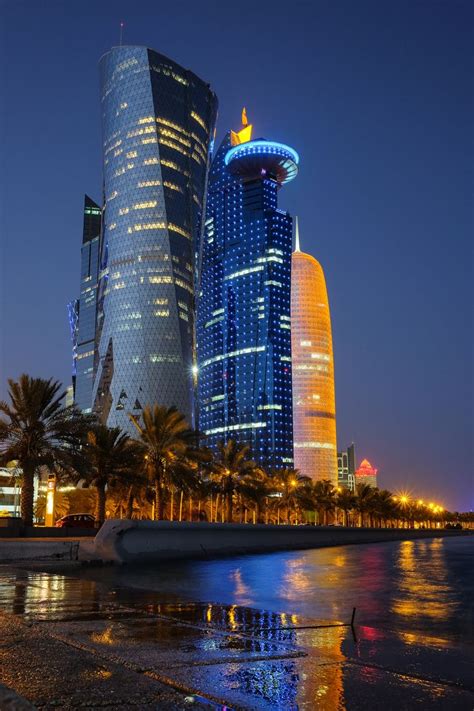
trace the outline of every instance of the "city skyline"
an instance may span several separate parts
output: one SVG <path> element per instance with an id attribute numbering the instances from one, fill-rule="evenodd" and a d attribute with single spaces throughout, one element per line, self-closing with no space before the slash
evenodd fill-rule
<path id="1" fill-rule="evenodd" d="M 462 323 L 468 323 L 467 266 L 462 259 L 463 245 L 460 235 L 469 222 L 457 180 L 467 176 L 459 137 L 449 134 L 448 146 L 436 148 L 437 174 L 429 176 L 431 150 L 452 122 L 454 109 L 436 109 L 436 97 L 449 90 L 453 106 L 462 94 L 461 51 L 445 43 L 458 82 L 441 75 L 435 83 L 437 60 L 434 49 L 445 26 L 442 7 L 437 9 L 424 36 L 424 51 L 430 52 L 432 67 L 428 70 L 412 42 L 415 29 L 406 30 L 402 69 L 413 66 L 417 77 L 425 77 L 425 107 L 408 91 L 412 84 L 367 30 L 367 47 L 382 52 L 382 65 L 389 70 L 390 86 L 383 95 L 388 107 L 399 106 L 395 100 L 402 94 L 408 106 L 391 121 L 382 104 L 369 104 L 347 122 L 338 102 L 343 97 L 332 93 L 319 74 L 314 80 L 324 101 L 319 104 L 315 128 L 293 114 L 283 117 L 257 101 L 256 83 L 249 82 L 245 102 L 257 115 L 254 122 L 269 128 L 268 133 L 297 146 L 299 132 L 308 166 L 298 180 L 307 186 L 289 187 L 284 206 L 299 216 L 318 241 L 307 248 L 319 254 L 326 270 L 333 312 L 340 448 L 355 439 L 359 451 L 380 466 L 383 486 L 422 490 L 432 486 L 436 496 L 449 508 L 471 508 L 466 492 L 470 483 L 469 394 L 461 385 L 468 382 L 469 350 L 466 331 L 462 342 Z M 32 213 L 55 207 L 55 222 L 40 236 L 41 252 L 31 243 L 33 269 L 21 264 L 26 283 L 38 284 L 37 268 L 43 269 L 40 314 L 27 289 L 15 299 L 14 276 L 20 273 L 19 236 L 32 234 L 27 215 L 21 214 L 17 189 L 23 158 L 14 166 L 10 147 L 6 166 L 11 183 L 8 189 L 7 242 L 3 251 L 8 260 L 5 290 L 6 329 L 22 321 L 25 331 L 3 344 L 2 393 L 4 397 L 6 377 L 14 377 L 21 371 L 60 378 L 67 386 L 70 355 L 64 304 L 76 293 L 81 229 L 80 214 L 84 191 L 98 203 L 101 189 L 90 143 L 98 145 L 98 112 L 85 120 L 85 149 L 75 131 L 74 146 L 66 141 L 74 111 L 68 114 L 68 129 L 57 124 L 54 144 L 30 147 L 20 113 L 14 113 L 15 123 L 9 126 L 11 145 L 22 145 L 29 156 L 47 156 L 44 189 L 30 195 Z M 126 32 L 134 31 L 141 43 L 156 46 L 213 83 L 224 107 L 219 132 L 225 124 L 224 117 L 237 109 L 230 99 L 233 82 L 242 85 L 241 72 L 235 72 L 227 91 L 222 92 L 223 72 L 195 47 L 178 46 L 174 52 L 168 39 L 152 38 L 142 19 L 140 24 L 127 23 Z M 89 108 L 97 101 L 96 62 L 104 47 L 106 20 L 102 16 L 101 37 L 96 29 L 85 41 L 92 57 L 80 66 L 79 99 L 87 95 Z M 356 71 L 367 65 L 356 52 L 355 85 L 367 102 L 380 88 L 375 71 L 364 83 Z M 58 185 L 63 151 L 74 157 L 77 175 L 67 187 Z M 61 115 L 53 103 L 46 116 L 37 105 L 38 128 L 54 125 Z M 305 200 L 311 185 L 319 214 L 309 221 Z M 75 101 L 63 80 L 62 68 L 50 66 L 70 104 Z M 450 285 L 448 300 L 437 288 L 441 266 Z M 54 285 L 48 263 L 57 248 L 58 274 Z M 417 31 L 425 17 L 420 10 L 404 9 L 404 15 L 413 14 Z M 406 146 L 406 138 L 414 159 L 395 154 L 394 147 Z M 328 123 L 335 117 L 339 129 L 338 150 Z M 383 158 L 391 158 L 390 169 L 383 167 L 381 186 L 375 185 Z M 68 240 L 67 254 L 76 255 L 71 268 L 65 265 L 63 241 Z M 457 249 L 445 250 L 442 237 L 459 240 Z M 442 376 L 446 368 L 456 371 L 448 390 Z M 410 186 L 423 184 L 415 204 L 410 197 Z M 410 115 L 415 129 L 409 133 L 400 121 Z M 50 344 L 40 343 L 38 328 L 49 334 Z M 439 322 L 446 323 L 447 333 L 439 340 L 437 328 Z M 54 45 L 45 52 L 51 62 L 61 43 Z M 49 91 L 42 77 L 32 92 Z M 365 191 L 355 182 L 356 170 L 368 172 L 361 176 Z M 331 56 L 321 37 L 322 49 L 318 59 Z M 335 71 L 328 62 L 318 67 L 322 73 Z M 376 131 L 382 117 L 387 123 L 382 134 Z M 355 96 L 348 92 L 348 104 L 355 109 Z M 23 184 L 27 187 L 32 178 L 23 171 Z M 62 198 L 57 205 L 52 199 L 59 188 Z M 60 12 L 51 23 L 65 22 Z M 388 127 L 399 129 L 388 140 Z M 452 492 L 453 478 L 459 482 L 457 492 Z M 362 150 L 371 143 L 375 148 L 367 154 Z M 264 76 L 256 72 L 260 88 Z M 65 36 L 73 42 L 70 27 Z M 35 19 L 34 7 L 27 23 Z M 339 250 L 330 246 L 339 239 Z M 454 300 L 454 309 L 443 302 Z M 450 224 L 448 214 L 458 216 Z M 337 102 L 331 112 L 331 97 Z M 403 469 L 410 460 L 410 472 Z M 26 60 L 21 58 L 17 72 Z"/>

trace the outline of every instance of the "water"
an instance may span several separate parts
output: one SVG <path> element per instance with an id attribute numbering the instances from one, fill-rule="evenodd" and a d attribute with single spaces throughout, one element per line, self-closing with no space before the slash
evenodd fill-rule
<path id="1" fill-rule="evenodd" d="M 357 622 L 368 627 L 417 634 L 420 640 L 425 635 L 464 643 L 474 641 L 474 539 L 469 537 L 416 540 L 246 556 L 215 560 L 158 564 L 155 568 L 114 568 L 90 571 L 86 575 L 109 585 L 153 591 L 156 601 L 169 603 L 200 602 L 242 606 L 295 616 L 306 619 L 349 622 L 353 607 L 357 608 Z"/>
<path id="2" fill-rule="evenodd" d="M 137 683 L 148 696 L 158 691 L 153 681 L 166 682 L 159 693 L 178 694 L 177 701 L 163 708 L 186 708 L 185 696 L 210 700 L 214 707 L 268 711 L 365 711 L 369 709 L 474 709 L 473 630 L 474 578 L 472 574 L 474 538 L 460 537 L 319 549 L 141 567 L 84 568 L 75 577 L 0 566 L 0 622 L 13 640 L 0 666 L 0 677 L 43 708 L 45 697 L 63 709 L 76 708 L 86 698 L 91 707 L 135 708 Z M 61 669 L 51 673 L 51 661 L 58 658 L 56 642 L 60 641 L 59 659 L 68 654 L 68 670 L 76 669 L 76 662 L 88 665 L 89 675 L 68 671 L 66 684 Z M 31 657 L 25 662 L 17 639 L 21 629 L 27 636 Z M 124 687 L 113 681 L 135 669 L 135 677 Z M 326 624 L 349 621 L 354 605 L 357 611 L 355 627 Z M 18 678 L 18 668 L 26 669 L 24 680 Z M 29 626 L 13 629 L 17 619 Z M 76 661 L 77 649 L 88 654 Z M 161 708 L 158 702 L 142 708 Z M 64 694 L 58 701 L 58 684 Z M 124 705 L 117 703 L 119 689 Z"/>

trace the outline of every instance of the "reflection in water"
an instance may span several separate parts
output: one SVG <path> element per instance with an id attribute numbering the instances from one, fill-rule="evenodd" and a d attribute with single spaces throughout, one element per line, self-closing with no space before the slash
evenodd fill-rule
<path id="1" fill-rule="evenodd" d="M 452 598 L 452 591 L 448 577 L 448 569 L 446 563 L 443 546 L 443 539 L 434 539 L 430 541 L 405 541 L 400 544 L 397 565 L 399 575 L 392 602 L 392 611 L 399 615 L 406 617 L 423 617 L 441 621 L 445 621 L 456 614 L 457 603 Z"/>
<path id="2" fill-rule="evenodd" d="M 382 696 L 374 699 L 374 689 L 385 689 L 388 677 L 381 676 L 383 665 L 411 678 L 398 707 L 407 709 L 406 701 L 418 683 L 422 699 L 434 700 L 437 694 L 444 704 L 446 690 L 467 676 L 464 647 L 447 641 L 451 635 L 467 639 L 472 622 L 473 582 L 469 574 L 472 543 L 469 539 L 435 540 L 315 550 L 161 566 L 157 569 L 88 569 L 97 581 L 16 571 L 0 578 L 0 607 L 35 621 L 64 624 L 76 640 L 108 658 L 125 657 L 145 666 L 161 668 L 171 654 L 170 677 L 190 685 L 194 668 L 206 665 L 198 680 L 207 693 L 236 699 L 235 705 L 247 708 L 342 710 L 363 687 L 367 708 L 379 708 Z M 357 606 L 357 640 L 345 627 L 317 628 L 318 621 L 349 620 L 352 606 Z M 419 674 L 447 680 L 447 687 L 429 688 L 416 680 Z"/>
<path id="3" fill-rule="evenodd" d="M 234 592 L 235 598 L 236 603 L 240 605 L 251 605 L 253 602 L 250 588 L 244 583 L 241 570 L 242 569 L 238 568 L 231 572 L 231 578 L 235 584 L 235 588 Z"/>

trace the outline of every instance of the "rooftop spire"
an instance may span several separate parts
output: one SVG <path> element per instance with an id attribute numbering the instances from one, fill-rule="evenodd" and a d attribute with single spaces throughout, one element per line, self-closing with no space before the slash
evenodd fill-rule
<path id="1" fill-rule="evenodd" d="M 247 116 L 246 108 L 244 107 L 242 111 L 241 120 L 242 125 L 240 130 L 235 132 L 231 130 L 231 145 L 236 146 L 250 141 L 252 137 L 252 124 L 249 124 Z"/>
<path id="2" fill-rule="evenodd" d="M 296 215 L 295 238 L 295 252 L 301 252 L 300 246 L 299 229 L 298 217 Z"/>

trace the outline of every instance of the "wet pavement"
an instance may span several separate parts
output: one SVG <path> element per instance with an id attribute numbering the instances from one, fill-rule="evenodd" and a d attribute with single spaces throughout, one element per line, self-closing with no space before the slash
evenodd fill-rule
<path id="1" fill-rule="evenodd" d="M 98 581 L 0 566 L 0 682 L 17 691 L 38 708 L 137 709 L 225 708 L 244 709 L 318 709 L 330 711 L 334 709 L 469 709 L 474 708 L 474 675 L 471 667 L 472 647 L 453 640 L 439 639 L 419 632 L 389 631 L 363 625 L 342 626 L 347 620 L 324 620 L 293 614 L 281 614 L 240 605 L 222 605 L 204 602 L 160 602 L 158 592 L 107 585 Z"/>

